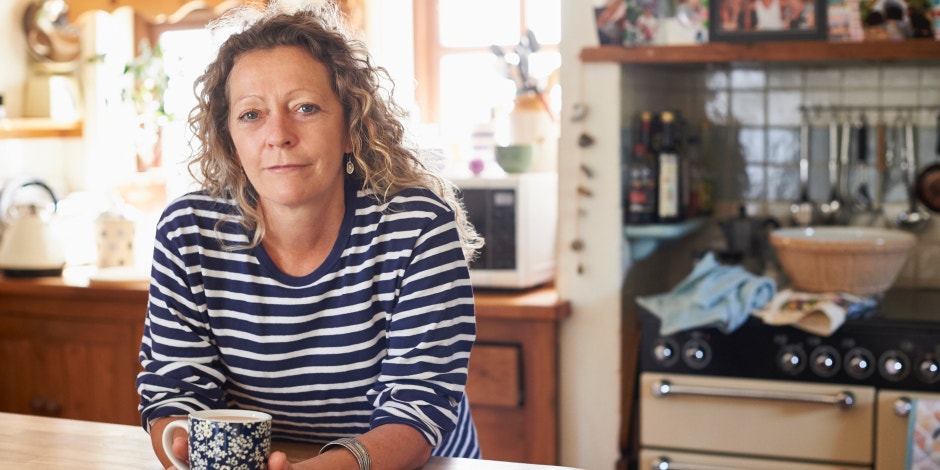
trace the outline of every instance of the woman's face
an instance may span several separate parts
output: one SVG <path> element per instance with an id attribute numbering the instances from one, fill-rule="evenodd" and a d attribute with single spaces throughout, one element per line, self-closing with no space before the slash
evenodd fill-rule
<path id="1" fill-rule="evenodd" d="M 342 106 L 332 89 L 326 67 L 299 47 L 282 46 L 271 49 L 248 52 L 236 58 L 228 80 L 229 117 L 228 124 L 238 158 L 249 180 L 257 191 L 261 207 L 282 206 L 289 208 L 333 202 L 343 194 L 343 154 L 351 151 Z"/>

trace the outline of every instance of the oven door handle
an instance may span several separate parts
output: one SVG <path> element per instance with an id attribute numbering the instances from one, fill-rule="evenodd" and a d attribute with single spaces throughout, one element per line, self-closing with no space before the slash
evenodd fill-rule
<path id="1" fill-rule="evenodd" d="M 789 401 L 808 403 L 833 404 L 842 409 L 849 409 L 855 405 L 855 395 L 849 391 L 843 391 L 832 394 L 818 393 L 807 393 L 787 391 L 757 390 L 697 386 L 691 385 L 676 385 L 667 380 L 660 380 L 653 383 L 652 394 L 656 397 L 662 398 L 672 395 L 687 395 L 734 398 L 744 398 Z"/>
<path id="2" fill-rule="evenodd" d="M 651 464 L 650 470 L 744 470 L 734 467 L 716 466 L 696 464 L 688 464 L 673 462 L 667 457 L 661 456 L 654 459 Z"/>
<path id="3" fill-rule="evenodd" d="M 910 398 L 903 396 L 898 398 L 895 402 L 893 406 L 894 413 L 899 417 L 905 418 L 909 417 L 911 413 L 913 408 L 913 404 Z"/>

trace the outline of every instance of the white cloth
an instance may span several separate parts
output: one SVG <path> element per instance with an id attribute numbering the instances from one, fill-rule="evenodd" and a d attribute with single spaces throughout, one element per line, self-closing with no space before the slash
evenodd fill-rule
<path id="1" fill-rule="evenodd" d="M 757 0 L 755 4 L 756 20 L 756 29 L 761 30 L 779 30 L 784 28 L 782 15 L 782 11 L 779 0 L 770 0 L 770 4 L 766 4 L 765 0 Z"/>

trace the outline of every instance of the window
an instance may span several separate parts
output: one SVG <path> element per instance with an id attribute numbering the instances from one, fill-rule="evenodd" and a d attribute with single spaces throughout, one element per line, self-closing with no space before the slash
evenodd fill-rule
<path id="1" fill-rule="evenodd" d="M 427 124 L 434 129 L 431 135 L 426 126 L 416 130 L 419 138 L 440 137 L 445 151 L 459 150 L 469 144 L 475 126 L 484 123 L 495 124 L 498 135 L 517 91 L 514 81 L 506 76 L 505 62 L 494 53 L 493 45 L 505 52 L 508 60 L 515 61 L 515 50 L 528 30 L 532 31 L 538 43 L 538 50 L 528 56 L 531 74 L 543 89 L 548 89 L 550 77 L 560 66 L 560 0 L 381 0 L 370 5 L 371 14 L 363 26 L 368 30 L 370 52 L 375 55 L 378 63 L 388 68 L 394 79 L 396 100 L 413 111 L 414 124 Z M 202 28 L 207 18 L 198 17 L 186 23 L 153 27 L 148 33 L 152 41 L 161 45 L 171 77 L 170 88 L 166 94 L 167 107 L 178 119 L 164 133 L 165 145 L 177 150 L 164 151 L 164 155 L 189 155 L 183 122 L 193 103 L 191 84 L 196 73 L 201 71 L 217 47 Z M 560 89 L 552 89 L 552 104 L 557 108 L 560 101 Z M 175 161 L 164 162 L 172 173 Z M 458 152 L 449 156 L 463 160 Z"/>
<path id="2" fill-rule="evenodd" d="M 496 121 L 511 108 L 518 87 L 509 76 L 505 61 L 518 64 L 516 49 L 528 30 L 532 31 L 538 45 L 537 51 L 528 56 L 530 76 L 537 80 L 541 89 L 546 90 L 556 79 L 561 60 L 558 45 L 560 38 L 560 0 L 414 0 L 414 10 L 416 99 L 424 122 L 437 123 L 441 134 L 446 137 L 462 136 L 469 137 L 477 124 Z M 497 56 L 492 46 L 497 46 L 506 54 L 504 59 Z M 553 102 L 558 104 L 558 89 L 553 91 Z"/>

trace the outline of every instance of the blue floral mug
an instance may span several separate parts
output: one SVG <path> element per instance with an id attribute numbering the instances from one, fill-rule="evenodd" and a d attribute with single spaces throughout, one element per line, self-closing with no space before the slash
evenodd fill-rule
<path id="1" fill-rule="evenodd" d="M 176 468 L 183 470 L 209 470 L 223 468 L 251 470 L 266 470 L 271 446 L 271 431 L 272 417 L 266 413 L 248 410 L 217 409 L 192 412 L 186 420 L 171 421 L 163 431 L 163 446 L 169 458 Z M 172 455 L 173 433 L 176 428 L 185 429 L 189 435 L 189 465 Z"/>

